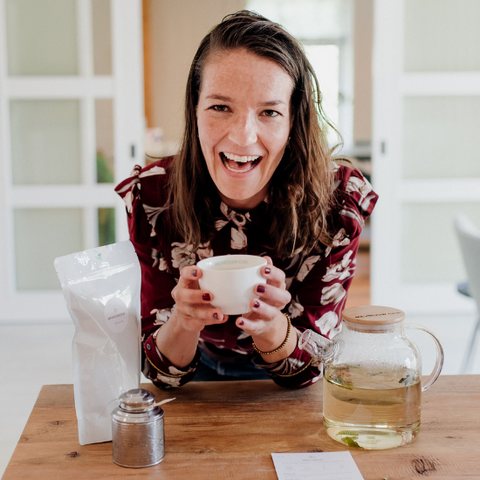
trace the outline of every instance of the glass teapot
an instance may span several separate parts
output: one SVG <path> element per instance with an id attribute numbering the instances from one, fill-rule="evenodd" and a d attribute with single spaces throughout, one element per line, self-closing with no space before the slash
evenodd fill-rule
<path id="1" fill-rule="evenodd" d="M 381 450 L 405 445 L 414 439 L 420 430 L 421 393 L 433 385 L 441 372 L 444 357 L 442 346 L 433 333 L 423 326 L 403 323 L 405 313 L 395 308 L 379 306 L 359 306 L 343 310 L 342 331 L 331 341 L 311 330 L 304 331 L 300 339 L 299 346 L 310 353 L 314 359 L 324 363 L 323 417 L 327 433 L 332 439 L 351 447 L 360 447 L 371 450 Z M 403 329 L 416 329 L 425 331 L 432 336 L 436 346 L 436 362 L 432 372 L 424 381 L 421 377 L 421 357 L 418 348 L 405 333 Z"/>

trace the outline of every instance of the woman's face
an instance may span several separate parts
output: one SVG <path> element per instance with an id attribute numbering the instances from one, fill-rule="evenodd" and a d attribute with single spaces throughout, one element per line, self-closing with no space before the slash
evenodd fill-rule
<path id="1" fill-rule="evenodd" d="M 291 124 L 290 100 L 293 89 L 293 81 L 281 66 L 270 60 L 241 49 L 211 54 L 204 66 L 197 110 L 198 133 L 201 147 L 210 175 L 216 186 L 223 201 L 234 209 L 250 209 L 258 205 L 268 193 L 268 186 L 274 172 L 281 160 L 288 140 Z"/>

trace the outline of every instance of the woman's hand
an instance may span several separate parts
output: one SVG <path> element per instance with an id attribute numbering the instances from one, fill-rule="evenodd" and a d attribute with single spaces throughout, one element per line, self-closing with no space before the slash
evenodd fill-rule
<path id="1" fill-rule="evenodd" d="M 260 284 L 255 287 L 255 292 L 258 298 L 252 300 L 250 306 L 252 311 L 236 320 L 236 325 L 252 336 L 253 341 L 258 349 L 264 352 L 268 352 L 274 350 L 280 346 L 286 338 L 288 323 L 286 316 L 281 312 L 291 300 L 291 295 L 286 289 L 284 272 L 274 266 L 270 257 L 266 257 L 268 263 L 262 270 L 262 274 L 267 280 L 266 285 Z M 283 348 L 274 354 L 261 356 L 268 362 L 273 363 L 289 356 L 295 348 L 297 341 L 293 328 L 290 334 L 289 340 Z"/>
<path id="2" fill-rule="evenodd" d="M 181 269 L 179 283 L 172 291 L 172 296 L 176 303 L 175 311 L 178 325 L 185 330 L 191 332 L 200 332 L 207 325 L 223 323 L 228 319 L 228 316 L 223 314 L 221 310 L 212 307 L 211 302 L 213 298 L 211 293 L 204 290 L 200 290 L 198 280 L 202 275 L 202 271 L 195 266 L 188 266 Z"/>
<path id="3" fill-rule="evenodd" d="M 198 280 L 203 272 L 195 266 L 188 266 L 181 270 L 179 282 L 172 292 L 172 296 L 175 300 L 176 306 L 169 320 L 160 329 L 156 338 L 156 345 L 160 352 L 168 358 L 173 365 L 182 368 L 190 364 L 194 359 L 201 330 L 207 325 L 225 323 L 229 317 L 211 306 L 212 293 L 199 289 Z"/>

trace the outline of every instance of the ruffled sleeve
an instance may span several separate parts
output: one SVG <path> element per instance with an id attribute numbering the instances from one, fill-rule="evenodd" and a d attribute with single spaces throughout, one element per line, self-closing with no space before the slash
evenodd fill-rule
<path id="1" fill-rule="evenodd" d="M 169 222 L 163 214 L 168 208 L 168 168 L 172 159 L 165 159 L 143 168 L 135 166 L 130 177 L 119 184 L 115 190 L 125 201 L 130 239 L 136 251 L 141 266 L 142 278 L 141 310 L 142 322 L 142 362 L 144 375 L 159 387 L 168 388 L 182 385 L 193 379 L 200 357 L 199 349 L 191 364 L 181 370 L 176 367 L 157 349 L 153 336 L 169 319 L 174 307 L 174 302 L 171 293 L 177 282 L 171 262 L 171 255 L 167 254 L 168 248 Z"/>
<path id="2" fill-rule="evenodd" d="M 341 327 L 341 314 L 345 306 L 348 290 L 352 282 L 356 266 L 356 257 L 359 245 L 360 236 L 366 220 L 373 210 L 378 198 L 370 184 L 358 170 L 343 166 L 335 165 L 337 205 L 333 208 L 330 217 L 331 231 L 333 235 L 332 245 L 315 251 L 304 257 L 294 277 L 286 279 L 292 298 L 288 311 L 298 338 L 305 329 L 311 329 L 330 339 L 339 332 Z M 297 343 L 297 348 L 286 360 L 273 364 L 266 364 L 259 355 L 255 356 L 255 363 L 267 370 L 277 384 L 290 388 L 303 387 L 315 382 L 322 376 L 322 364 L 314 361 L 307 353 L 299 348 Z"/>

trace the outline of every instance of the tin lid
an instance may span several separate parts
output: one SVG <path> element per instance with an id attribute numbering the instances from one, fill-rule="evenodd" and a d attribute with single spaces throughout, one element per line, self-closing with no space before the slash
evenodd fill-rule
<path id="1" fill-rule="evenodd" d="M 405 313 L 398 309 L 389 307 L 372 305 L 366 305 L 362 306 L 355 306 L 344 310 L 342 314 L 343 319 L 348 322 L 360 325 L 391 325 L 401 323 L 405 317 Z"/>
<path id="2" fill-rule="evenodd" d="M 132 389 L 128 391 L 123 393 L 120 397 L 120 408 L 126 411 L 131 412 L 143 412 L 155 402 L 155 397 L 150 391 L 140 388 L 136 389 Z"/>

